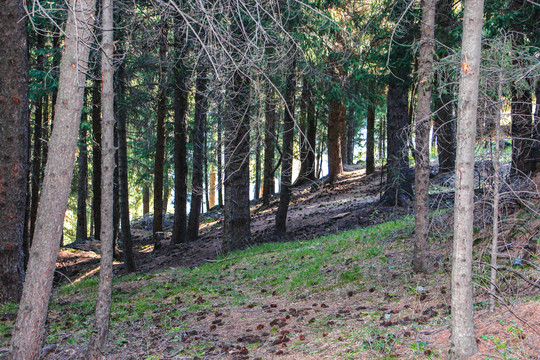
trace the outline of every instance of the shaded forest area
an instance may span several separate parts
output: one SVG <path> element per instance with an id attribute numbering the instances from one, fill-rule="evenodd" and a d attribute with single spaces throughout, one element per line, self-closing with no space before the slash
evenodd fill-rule
<path id="1" fill-rule="evenodd" d="M 0 11 L 2 22 L 0 54 L 0 262 L 0 355 L 13 359 L 118 358 L 134 335 L 122 327 L 131 321 L 151 339 L 157 335 L 141 318 L 165 324 L 167 341 L 138 340 L 125 358 L 356 358 L 445 357 L 460 359 L 492 351 L 522 359 L 540 353 L 534 345 L 538 322 L 533 315 L 540 286 L 538 278 L 540 134 L 540 26 L 540 5 L 528 0 L 484 1 L 425 0 L 421 1 L 191 1 L 36 0 L 26 3 L 8 0 Z M 277 311 L 299 321 L 271 320 L 266 336 L 238 330 L 266 319 L 239 316 L 226 331 L 219 331 L 221 313 L 259 309 L 269 314 Z M 119 311 L 123 292 L 139 300 L 154 287 L 165 302 L 148 295 L 146 301 L 164 312 L 159 318 L 129 306 Z M 477 320 L 492 321 L 506 308 L 516 317 L 514 328 L 502 324 L 496 339 Z M 70 293 L 85 304 L 86 323 L 66 318 L 74 308 Z M 322 302 L 326 310 L 305 325 L 301 320 Z M 450 341 L 422 339 L 422 335 L 447 331 Z M 334 341 L 352 346 L 344 353 L 323 344 Z M 314 349 L 304 348 L 306 332 L 318 338 Z M 357 326 L 376 330 L 346 335 L 346 329 Z M 76 329 L 78 335 L 66 335 L 70 345 L 59 345 L 62 334 Z M 278 264 L 289 256 L 297 262 L 293 268 Z M 216 319 L 202 329 L 199 323 L 212 313 Z M 199 353 L 188 343 L 207 340 Z M 346 320 L 337 327 L 330 310 Z M 509 308 L 518 294 L 523 306 Z M 174 302 L 179 306 L 176 315 L 167 315 Z M 490 350 L 479 338 L 496 346 Z M 292 333 L 297 343 L 289 350 Z M 132 311 L 132 319 L 119 316 Z"/>

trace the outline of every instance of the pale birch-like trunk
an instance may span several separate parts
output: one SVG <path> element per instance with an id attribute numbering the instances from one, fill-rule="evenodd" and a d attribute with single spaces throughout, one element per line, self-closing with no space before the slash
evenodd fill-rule
<path id="1" fill-rule="evenodd" d="M 461 64 L 461 75 L 459 87 L 458 106 L 456 171 L 455 188 L 454 229 L 453 255 L 452 260 L 451 342 L 450 359 L 467 359 L 477 351 L 478 347 L 475 339 L 473 309 L 472 252 L 473 246 L 474 175 L 474 164 L 478 95 L 484 0 L 469 0 L 464 3 L 464 10 Z"/>
<path id="2" fill-rule="evenodd" d="M 113 271 L 112 273 L 113 257 L 113 191 L 115 160 L 114 133 L 115 129 L 114 108 L 114 93 L 113 80 L 114 76 L 113 53 L 113 0 L 102 0 L 102 57 L 101 61 L 102 87 L 101 103 L 102 111 L 102 137 L 101 141 L 102 147 L 102 179 L 101 186 L 102 194 L 100 214 L 101 218 L 101 231 L 100 235 L 101 245 L 101 252 L 100 271 L 98 291 L 95 314 L 95 327 L 96 331 L 92 336 L 85 359 L 100 359 L 108 335 L 111 302 Z"/>

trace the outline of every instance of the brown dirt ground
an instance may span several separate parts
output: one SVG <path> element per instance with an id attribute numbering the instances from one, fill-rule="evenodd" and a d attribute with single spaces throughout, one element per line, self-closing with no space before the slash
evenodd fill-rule
<path id="1" fill-rule="evenodd" d="M 133 321 L 124 331 L 129 340 L 125 347 L 108 343 L 106 359 L 370 359 L 416 359 L 445 358 L 450 346 L 449 315 L 450 308 L 449 271 L 447 266 L 445 276 L 428 285 L 424 294 L 412 294 L 401 296 L 399 301 L 390 301 L 393 295 L 389 292 L 371 291 L 357 292 L 344 289 L 323 294 L 297 296 L 293 300 L 266 293 L 252 299 L 254 303 L 216 307 L 215 311 L 201 311 L 192 313 L 181 319 L 185 327 L 172 338 L 170 331 L 165 338 L 159 324 L 148 327 L 141 321 Z M 366 177 L 362 169 L 355 169 L 346 173 L 336 184 L 316 187 L 306 186 L 295 190 L 289 211 L 288 230 L 290 239 L 307 239 L 382 222 L 408 214 L 412 210 L 378 206 L 377 201 L 381 183 L 379 172 Z M 479 352 L 473 359 L 540 359 L 540 303 L 517 301 L 509 307 L 500 306 L 493 315 L 480 307 L 475 314 L 476 329 Z M 171 250 L 168 246 L 170 229 L 166 233 L 162 248 L 154 253 L 150 232 L 141 227 L 133 228 L 138 272 L 147 273 L 170 267 L 195 267 L 215 258 L 220 252 L 221 222 L 217 220 L 202 226 L 200 240 Z M 58 263 L 59 281 L 74 280 L 94 275 L 98 264 L 99 242 L 90 242 L 78 245 L 79 250 L 62 249 Z M 251 226 L 254 244 L 271 240 L 277 202 L 269 208 L 262 210 L 258 204 L 254 204 Z M 84 348 L 60 343 L 46 356 L 47 360 L 81 359 Z M 213 344 L 203 355 L 186 357 L 179 349 L 202 340 Z M 399 274 L 388 272 L 375 275 L 389 288 L 394 287 L 396 292 L 401 292 Z M 135 291 L 140 284 L 134 281 L 114 286 L 119 291 Z M 410 261 L 404 252 L 390 252 L 385 255 L 397 262 Z M 449 252 L 447 244 L 440 244 L 433 252 L 448 258 Z M 440 194 L 431 198 L 438 205 L 449 202 L 449 194 Z M 154 280 L 173 281 L 171 273 L 156 273 Z M 434 225 L 435 228 L 449 226 L 451 218 L 447 216 Z M 424 342 L 430 347 L 416 349 L 412 345 Z M 121 264 L 117 264 L 115 270 L 119 275 L 124 273 Z M 526 294 L 538 294 L 538 289 L 531 287 Z M 310 325 L 314 322 L 322 322 L 317 331 Z M 165 303 L 176 303 L 176 298 L 164 299 Z M 375 312 L 381 314 L 379 319 L 369 316 Z M 484 293 L 478 301 L 487 299 Z M 423 275 L 413 275 L 420 280 Z M 167 311 L 163 308 L 153 312 Z"/>

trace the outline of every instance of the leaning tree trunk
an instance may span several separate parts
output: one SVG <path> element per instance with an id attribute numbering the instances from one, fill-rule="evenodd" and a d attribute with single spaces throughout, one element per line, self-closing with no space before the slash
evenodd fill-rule
<path id="1" fill-rule="evenodd" d="M 367 127 L 366 131 L 367 135 L 366 140 L 366 174 L 372 174 L 375 170 L 375 158 L 374 154 L 375 146 L 375 106 L 370 103 L 367 109 Z"/>
<path id="2" fill-rule="evenodd" d="M 101 255 L 99 275 L 99 281 L 95 313 L 95 326 L 96 332 L 92 335 L 86 355 L 86 360 L 96 360 L 101 359 L 109 328 L 113 276 L 114 226 L 113 222 L 114 202 L 114 180 L 116 147 L 114 143 L 115 137 L 114 98 L 114 72 L 113 57 L 114 49 L 113 26 L 113 0 L 102 0 L 102 50 L 101 63 L 102 85 L 101 103 L 102 111 L 102 184 L 101 219 L 101 231 L 100 235 L 101 245 Z"/>
<path id="3" fill-rule="evenodd" d="M 276 217 L 275 234 L 277 238 L 283 238 L 286 234 L 286 226 L 288 209 L 291 197 L 292 183 L 293 155 L 294 125 L 296 78 L 296 57 L 292 58 L 287 79 L 283 128 L 282 157 L 281 185 L 279 206 L 277 210 Z"/>
<path id="4" fill-rule="evenodd" d="M 271 85 L 267 85 L 265 104 L 265 127 L 264 150 L 263 188 L 262 202 L 265 207 L 270 204 L 270 196 L 274 194 L 275 190 L 274 171 L 274 156 L 276 143 L 275 138 L 276 111 L 276 107 L 274 95 L 275 95 L 274 90 Z"/>
<path id="5" fill-rule="evenodd" d="M 454 217 L 454 240 L 453 245 L 452 270 L 451 331 L 452 329 L 450 359 L 467 359 L 478 350 L 474 331 L 472 266 L 474 191 L 474 164 L 478 94 L 481 51 L 481 42 L 484 0 L 465 2 L 463 24 L 461 77 L 459 87 L 457 133 L 457 148 Z"/>
<path id="6" fill-rule="evenodd" d="M 154 250 L 160 249 L 161 244 L 161 239 L 163 228 L 163 189 L 164 167 L 165 145 L 165 119 L 167 110 L 166 107 L 167 101 L 166 70 L 164 69 L 167 53 L 167 26 L 163 26 L 160 42 L 160 48 L 159 52 L 160 62 L 160 76 L 157 103 L 156 126 L 156 144 L 154 164 L 154 213 L 153 226 Z"/>
<path id="7" fill-rule="evenodd" d="M 413 252 L 413 271 L 418 272 L 427 272 L 426 255 L 428 244 L 429 218 L 429 135 L 431 123 L 431 99 L 433 76 L 433 59 L 436 0 L 423 0 L 422 7 L 421 38 L 420 56 L 418 62 L 418 85 L 416 126 L 415 191 L 415 242 Z"/>
<path id="8" fill-rule="evenodd" d="M 27 26 L 25 10 L 23 2 L 15 0 L 6 0 L 0 7 L 0 17 L 2 24 L 0 28 L 0 35 L 2 42 L 0 49 L 0 122 L 0 170 L 0 208 L 2 215 L 0 219 L 0 290 L 0 305 L 9 301 L 17 302 L 21 295 L 24 275 L 23 239 L 25 224 L 25 213 L 27 197 L 28 149 L 28 128 L 29 124 L 28 103 L 28 89 Z"/>
<path id="9" fill-rule="evenodd" d="M 13 332 L 11 355 L 13 359 L 38 360 L 45 329 L 45 323 L 62 230 L 72 179 L 83 98 L 89 47 L 81 45 L 90 43 L 92 39 L 91 33 L 95 4 L 94 0 L 82 1 L 72 1 L 65 29 L 66 37 L 64 42 L 58 87 L 58 96 L 55 112 L 54 127 L 49 145 L 49 156 L 46 167 L 32 248 L 31 248 L 27 274 L 17 318 Z M 24 37 L 16 40 L 24 44 Z M 23 202 L 21 208 L 25 209 Z M 16 21 L 21 20 L 17 16 Z"/>
<path id="10" fill-rule="evenodd" d="M 187 242 L 195 241 L 198 237 L 201 208 L 203 193 L 203 172 L 204 150 L 204 143 L 206 122 L 207 100 L 206 90 L 208 81 L 207 76 L 207 70 L 200 67 L 197 75 L 195 101 L 194 125 L 193 132 L 193 152 L 192 191 L 190 212 L 189 214 L 187 232 Z"/>
<path id="11" fill-rule="evenodd" d="M 249 112 L 249 100 L 250 84 L 249 79 L 237 70 L 232 77 L 232 84 L 229 95 L 230 105 L 224 122 L 225 138 L 225 178 L 224 182 L 225 192 L 223 243 L 222 251 L 227 252 L 245 247 L 251 242 L 250 225 L 249 190 L 249 133 L 250 129 Z"/>

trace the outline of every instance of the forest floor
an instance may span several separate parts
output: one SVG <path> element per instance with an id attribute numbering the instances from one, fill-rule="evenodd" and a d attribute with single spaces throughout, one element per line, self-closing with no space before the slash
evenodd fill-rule
<path id="1" fill-rule="evenodd" d="M 451 237 L 452 221 L 450 179 L 433 179 L 431 202 L 434 209 L 431 224 L 429 261 L 432 272 L 428 274 L 412 274 L 410 267 L 415 223 L 410 210 L 379 206 L 380 172 L 366 177 L 362 169 L 347 172 L 335 185 L 307 186 L 295 190 L 289 213 L 288 229 L 290 241 L 271 242 L 276 204 L 264 210 L 254 202 L 252 221 L 253 247 L 226 255 L 220 253 L 221 225 L 217 211 L 207 216 L 198 241 L 172 249 L 168 245 L 171 232 L 166 232 L 162 248 L 154 252 L 148 218 L 135 221 L 133 227 L 138 273 L 126 275 L 120 263 L 115 265 L 117 276 L 114 284 L 110 339 L 105 350 L 105 359 L 414 359 L 445 358 L 449 350 Z M 501 229 L 501 261 L 506 266 L 500 277 L 501 303 L 493 314 L 488 311 L 486 284 L 489 273 L 488 261 L 490 232 L 482 216 L 478 216 L 475 247 L 475 318 L 479 353 L 473 359 L 540 359 L 540 319 L 539 262 L 536 256 L 526 256 L 527 244 L 540 233 L 537 192 L 521 206 L 505 213 L 505 221 Z M 58 263 L 58 282 L 49 313 L 44 359 L 81 359 L 92 328 L 99 256 L 97 241 L 62 249 Z M 0 358 L 9 341 L 16 306 L 0 306 Z M 512 267 L 518 258 L 521 265 Z"/>

